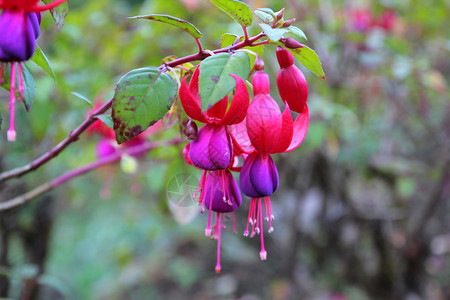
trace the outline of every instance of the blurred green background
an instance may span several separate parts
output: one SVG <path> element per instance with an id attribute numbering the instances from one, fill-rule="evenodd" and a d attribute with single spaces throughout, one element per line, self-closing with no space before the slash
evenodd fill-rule
<path id="1" fill-rule="evenodd" d="M 281 186 L 272 197 L 275 216 L 275 231 L 266 237 L 268 261 L 259 261 L 259 240 L 242 237 L 249 202 L 246 198 L 237 215 L 238 235 L 229 228 L 223 232 L 221 275 L 214 274 L 216 243 L 203 236 L 208 215 L 198 213 L 198 206 L 177 206 L 167 200 L 171 180 L 180 174 L 191 174 L 198 179 L 202 176 L 182 159 L 182 146 L 155 150 L 140 160 L 135 171 L 132 161 L 105 167 L 79 178 L 17 209 L 0 213 L 0 297 L 11 299 L 309 299 L 319 300 L 406 299 L 450 299 L 450 109 L 449 92 L 450 70 L 449 1 L 330 1 L 287 1 L 247 0 L 251 8 L 270 7 L 275 11 L 286 7 L 285 18 L 296 18 L 296 25 L 304 30 L 309 39 L 306 43 L 319 54 L 328 80 L 324 81 L 302 68 L 308 81 L 311 119 L 308 135 L 300 148 L 293 152 L 276 156 Z M 126 20 L 130 16 L 153 13 L 169 14 L 191 21 L 202 31 L 205 49 L 218 49 L 222 33 L 242 34 L 239 26 L 209 2 L 200 0 L 96 1 L 69 0 L 70 11 L 59 33 L 49 13 L 43 14 L 39 44 L 49 58 L 57 77 L 56 83 L 32 63 L 28 63 L 36 82 L 36 95 L 30 114 L 18 109 L 18 142 L 7 144 L 5 127 L 0 134 L 0 170 L 7 170 L 25 164 L 53 147 L 81 122 L 90 106 L 69 92 L 77 92 L 92 100 L 106 101 L 113 95 L 114 85 L 123 74 L 134 68 L 159 65 L 167 55 L 185 56 L 198 51 L 194 40 L 177 28 L 144 20 Z M 86 135 L 43 168 L 0 186 L 2 201 L 18 195 L 67 171 L 95 160 L 95 147 L 100 137 Z M 272 81 L 272 96 L 280 101 L 274 81 L 278 70 L 274 47 L 268 46 L 264 53 L 265 64 Z M 1 108 L 6 119 L 7 92 L 0 91 Z M 171 132 L 149 137 L 156 140 L 178 133 L 175 125 Z M 249 32 L 258 33 L 255 25 Z"/>

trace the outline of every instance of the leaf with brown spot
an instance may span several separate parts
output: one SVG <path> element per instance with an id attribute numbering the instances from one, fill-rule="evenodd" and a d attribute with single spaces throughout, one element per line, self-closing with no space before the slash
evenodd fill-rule
<path id="1" fill-rule="evenodd" d="M 129 140 L 136 136 L 164 117 L 174 101 L 177 91 L 177 85 L 173 78 L 157 68 L 150 67 L 133 70 L 123 76 L 116 85 L 112 108 L 112 115 L 117 142 L 120 144 Z"/>

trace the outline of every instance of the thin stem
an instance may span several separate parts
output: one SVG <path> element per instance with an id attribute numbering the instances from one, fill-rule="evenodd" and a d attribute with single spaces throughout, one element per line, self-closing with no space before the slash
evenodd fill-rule
<path id="1" fill-rule="evenodd" d="M 100 159 L 94 162 L 70 171 L 51 181 L 43 184 L 28 192 L 0 203 L 0 211 L 2 211 L 10 209 L 28 202 L 34 198 L 46 192 L 55 188 L 64 183 L 99 167 L 120 160 L 123 155 L 138 155 L 143 154 L 153 149 L 164 146 L 164 147 L 178 144 L 184 141 L 182 138 L 177 138 L 172 140 L 161 143 L 147 142 L 107 156 Z"/>
<path id="2" fill-rule="evenodd" d="M 199 38 L 195 38 L 197 44 L 199 49 L 199 53 L 203 52 L 203 48 Z"/>
<path id="3" fill-rule="evenodd" d="M 244 26 L 242 26 L 245 38 L 244 41 L 248 40 L 248 35 L 247 28 Z"/>
<path id="4" fill-rule="evenodd" d="M 224 53 L 240 49 L 244 47 L 250 46 L 254 46 L 254 42 L 261 38 L 265 36 L 265 34 L 261 33 L 253 37 L 243 41 L 235 45 L 232 45 L 212 51 L 215 54 L 220 53 Z M 202 60 L 210 56 L 209 52 L 204 51 L 184 57 L 174 60 L 162 66 L 161 65 L 162 69 L 164 66 L 173 67 L 189 62 L 195 61 L 198 60 Z"/>
<path id="5" fill-rule="evenodd" d="M 255 46 L 267 44 L 270 42 L 267 40 L 266 41 L 262 41 L 257 43 L 252 44 L 252 46 Z"/>
<path id="6" fill-rule="evenodd" d="M 31 11 L 36 12 L 40 12 L 52 9 L 66 1 L 67 0 L 57 0 L 53 2 L 46 5 L 41 6 L 37 5 L 35 5 L 31 7 Z"/>
<path id="7" fill-rule="evenodd" d="M 96 121 L 96 116 L 102 114 L 111 108 L 113 99 L 111 99 L 101 107 L 95 111 L 74 130 L 69 135 L 69 136 L 48 152 L 28 164 L 24 166 L 0 173 L 0 183 L 1 183 L 13 178 L 17 178 L 37 169 L 47 162 L 55 157 L 69 145 L 78 140 L 79 136 L 91 125 Z M 198 60 L 203 60 L 211 55 L 206 51 L 202 50 L 201 52 L 183 57 L 172 61 L 159 67 L 162 68 L 175 67 L 182 64 Z M 227 52 L 243 48 L 243 47 L 252 46 L 255 41 L 265 36 L 265 34 L 261 33 L 257 35 L 241 42 L 237 44 L 222 48 L 212 51 L 214 54 Z"/>
<path id="8" fill-rule="evenodd" d="M 104 113 L 111 107 L 112 103 L 112 99 L 95 111 L 86 119 L 74 130 L 70 132 L 69 136 L 48 152 L 24 166 L 20 167 L 1 173 L 0 174 L 0 183 L 10 179 L 19 177 L 29 172 L 37 169 L 50 160 L 57 156 L 61 152 L 69 145 L 74 142 L 78 140 L 79 136 L 91 125 L 97 120 L 96 116 Z"/>

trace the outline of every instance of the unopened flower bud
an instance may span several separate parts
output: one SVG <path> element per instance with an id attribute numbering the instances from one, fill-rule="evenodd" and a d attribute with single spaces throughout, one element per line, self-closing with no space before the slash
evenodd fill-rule
<path id="1" fill-rule="evenodd" d="M 296 19 L 294 17 L 293 19 L 287 20 L 283 23 L 282 27 L 285 28 L 289 27 L 291 25 L 295 22 Z"/>
<path id="2" fill-rule="evenodd" d="M 281 39 L 281 41 L 287 48 L 292 49 L 302 48 L 305 47 L 305 46 L 294 39 L 292 38 L 285 38 Z"/>
<path id="3" fill-rule="evenodd" d="M 264 69 L 264 64 L 263 60 L 259 57 L 255 60 L 254 67 L 256 71 L 263 71 Z"/>
<path id="4" fill-rule="evenodd" d="M 281 20 L 282 19 L 284 14 L 285 8 L 281 9 L 277 15 L 277 21 Z"/>
<path id="5" fill-rule="evenodd" d="M 189 141 L 190 140 L 195 140 L 197 137 L 198 133 L 198 129 L 197 125 L 194 121 L 190 120 L 186 123 L 185 134 Z"/>
<path id="6" fill-rule="evenodd" d="M 293 63 L 293 55 L 287 50 L 279 46 L 276 52 L 278 61 L 281 68 L 277 76 L 277 86 L 282 100 L 288 104 L 290 109 L 295 112 L 302 113 L 306 105 L 308 94 L 308 89 L 306 80 L 303 74 Z"/>

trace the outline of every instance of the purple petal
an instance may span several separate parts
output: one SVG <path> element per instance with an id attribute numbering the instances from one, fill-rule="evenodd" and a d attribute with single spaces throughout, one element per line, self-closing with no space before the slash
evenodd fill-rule
<path id="1" fill-rule="evenodd" d="M 245 159 L 240 173 L 239 182 L 243 193 L 248 196 L 252 198 L 259 198 L 260 194 L 255 190 L 250 180 L 250 175 L 249 177 L 251 167 L 256 157 L 255 155 L 251 154 Z"/>
<path id="2" fill-rule="evenodd" d="M 223 213 L 227 213 L 235 211 L 241 204 L 242 200 L 238 185 L 229 170 L 219 170 L 210 173 L 209 177 L 206 181 L 204 197 L 205 207 L 209 209 L 211 204 L 211 210 L 216 212 Z"/>
<path id="3" fill-rule="evenodd" d="M 0 36 L 0 61 L 24 61 L 30 59 L 34 53 L 35 49 L 35 40 L 39 32 L 38 16 L 34 13 L 27 13 L 23 10 L 4 10 L 0 17 L 0 29 L 1 27 Z"/>
<path id="4" fill-rule="evenodd" d="M 226 130 L 225 126 L 217 126 L 211 138 L 209 146 L 209 152 L 210 158 L 213 163 L 217 169 L 223 169 L 227 168 L 231 161 L 232 157 L 232 144 L 231 139 L 229 135 Z"/>
<path id="5" fill-rule="evenodd" d="M 232 146 L 229 135 L 224 126 L 216 126 L 211 124 L 207 124 L 198 131 L 197 139 L 191 142 L 189 153 L 189 157 L 194 165 L 205 170 L 215 170 L 226 169 L 231 162 L 232 154 Z"/>
<path id="6" fill-rule="evenodd" d="M 277 169 L 270 155 L 266 156 L 263 156 L 257 153 L 253 153 L 246 158 L 241 171 L 240 180 L 242 191 L 248 196 L 254 198 L 259 198 L 269 196 L 275 192 L 279 184 L 279 178 Z"/>

